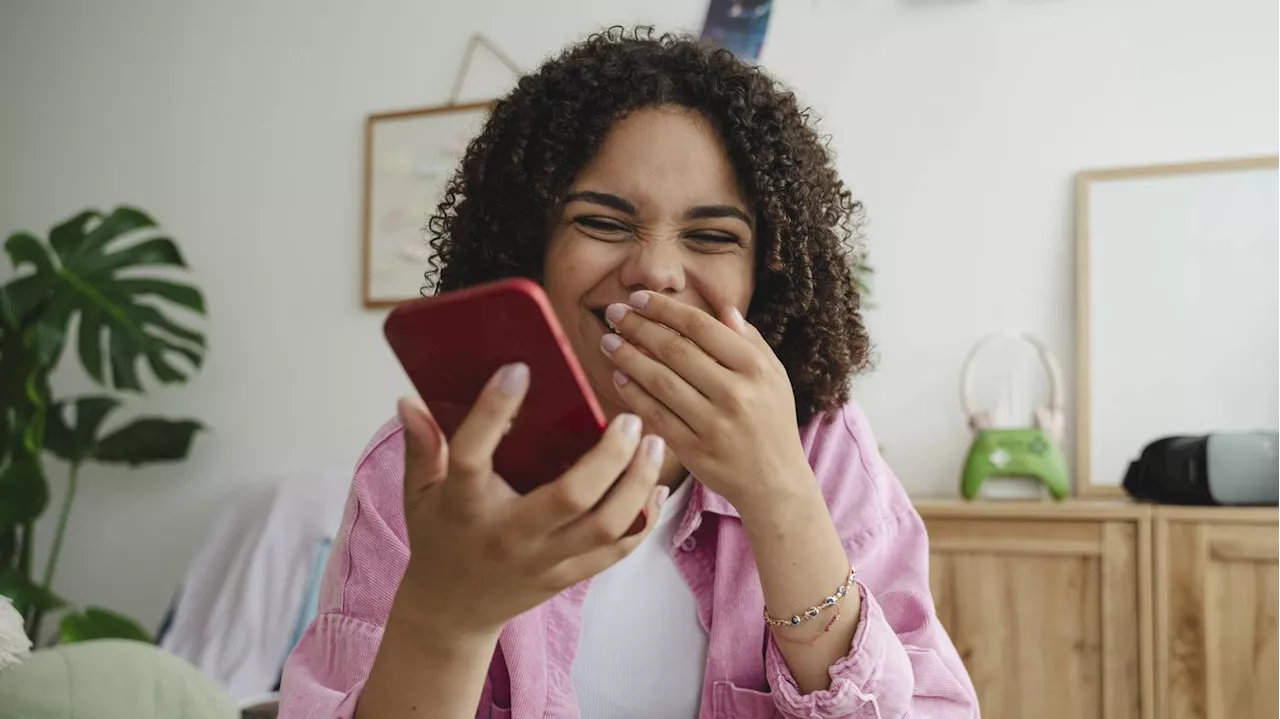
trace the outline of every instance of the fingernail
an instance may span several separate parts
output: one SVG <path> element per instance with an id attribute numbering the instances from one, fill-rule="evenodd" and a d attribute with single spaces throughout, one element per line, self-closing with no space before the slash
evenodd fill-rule
<path id="1" fill-rule="evenodd" d="M 401 422 L 407 424 L 409 414 L 412 408 L 411 401 L 409 397 L 404 397 L 397 401 L 397 414 Z"/>
<path id="2" fill-rule="evenodd" d="M 631 294 L 629 300 L 630 305 L 636 309 L 643 310 L 647 304 L 649 297 L 649 293 L 644 291 L 638 291 Z"/>
<path id="3" fill-rule="evenodd" d="M 665 444 L 661 437 L 655 435 L 651 435 L 645 438 L 645 443 L 644 450 L 646 458 L 655 465 L 660 465 L 664 457 Z"/>
<path id="4" fill-rule="evenodd" d="M 626 385 L 631 380 L 627 375 L 620 371 L 615 370 L 612 378 L 615 385 L 620 386 Z"/>
<path id="5" fill-rule="evenodd" d="M 622 340 L 617 334 L 609 333 L 602 336 L 601 342 L 601 346 L 604 352 L 611 353 L 617 350 L 622 344 Z"/>
<path id="6" fill-rule="evenodd" d="M 738 328 L 743 328 L 745 325 L 745 319 L 738 309 L 732 306 L 729 309 L 731 317 Z"/>
<path id="7" fill-rule="evenodd" d="M 663 506 L 669 497 L 670 493 L 670 488 L 664 485 L 658 488 L 655 500 L 656 505 L 660 508 Z"/>
<path id="8" fill-rule="evenodd" d="M 625 436 L 633 442 L 639 439 L 642 426 L 642 422 L 638 416 L 631 414 L 624 414 L 619 417 L 620 427 Z"/>
<path id="9" fill-rule="evenodd" d="M 614 326 L 621 322 L 625 317 L 629 309 L 626 305 L 619 303 L 615 303 L 609 305 L 606 309 L 605 315 L 607 320 Z"/>
<path id="10" fill-rule="evenodd" d="M 505 366 L 501 371 L 501 375 L 499 382 L 499 388 L 501 392 L 509 396 L 517 395 L 527 387 L 529 382 L 529 367 L 523 363 L 517 363 Z"/>
<path id="11" fill-rule="evenodd" d="M 398 414 L 403 418 L 410 411 L 417 413 L 425 413 L 429 412 L 423 400 L 418 395 L 408 396 L 400 398 L 397 403 Z"/>

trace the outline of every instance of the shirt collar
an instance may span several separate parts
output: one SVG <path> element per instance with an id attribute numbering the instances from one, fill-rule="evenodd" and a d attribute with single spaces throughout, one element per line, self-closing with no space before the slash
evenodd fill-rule
<path id="1" fill-rule="evenodd" d="M 709 513 L 724 517 L 740 518 L 738 511 L 727 499 L 708 488 L 690 474 L 684 480 L 693 482 L 688 505 L 673 538 L 673 546 L 680 546 L 700 527 L 703 513 Z"/>

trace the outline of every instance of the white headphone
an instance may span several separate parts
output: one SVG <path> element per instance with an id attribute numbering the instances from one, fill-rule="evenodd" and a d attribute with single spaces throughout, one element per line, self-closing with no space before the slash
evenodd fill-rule
<path id="1" fill-rule="evenodd" d="M 1054 442 L 1060 442 L 1065 424 L 1065 413 L 1063 403 L 1063 380 L 1061 370 L 1054 356 L 1042 342 L 1027 334 L 1015 332 L 998 332 L 987 336 L 980 340 L 969 353 L 962 370 L 961 391 L 961 407 L 968 419 L 970 427 L 974 432 L 992 428 L 992 418 L 988 412 L 973 410 L 971 400 L 972 365 L 980 351 L 996 340 L 1007 339 L 1021 340 L 1035 348 L 1050 381 L 1050 395 L 1049 406 L 1034 410 L 1035 425 L 1046 431 Z"/>

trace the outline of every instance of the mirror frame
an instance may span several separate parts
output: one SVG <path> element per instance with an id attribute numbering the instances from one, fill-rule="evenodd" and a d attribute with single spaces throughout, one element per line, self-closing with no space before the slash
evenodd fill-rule
<path id="1" fill-rule="evenodd" d="M 1191 174 L 1201 174 L 1273 168 L 1280 166 L 1280 157 L 1274 155 L 1210 161 L 1078 171 L 1075 178 L 1076 267 L 1075 372 L 1075 496 L 1090 498 L 1122 498 L 1126 496 L 1122 486 L 1096 485 L 1092 483 L 1091 472 L 1090 432 L 1091 428 L 1090 335 L 1091 299 L 1089 289 L 1090 270 L 1089 191 L 1095 182 Z"/>

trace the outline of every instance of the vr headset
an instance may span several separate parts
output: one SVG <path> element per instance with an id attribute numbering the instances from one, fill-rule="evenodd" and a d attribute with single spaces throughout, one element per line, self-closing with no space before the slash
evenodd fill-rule
<path id="1" fill-rule="evenodd" d="M 1123 482 L 1124 490 L 1135 499 L 1177 505 L 1277 505 L 1280 493 L 1280 459 L 1276 450 L 1280 444 L 1280 433 L 1273 431 L 1213 433 L 1201 436 L 1172 436 L 1159 439 L 1147 445 L 1138 459 L 1130 464 Z"/>

